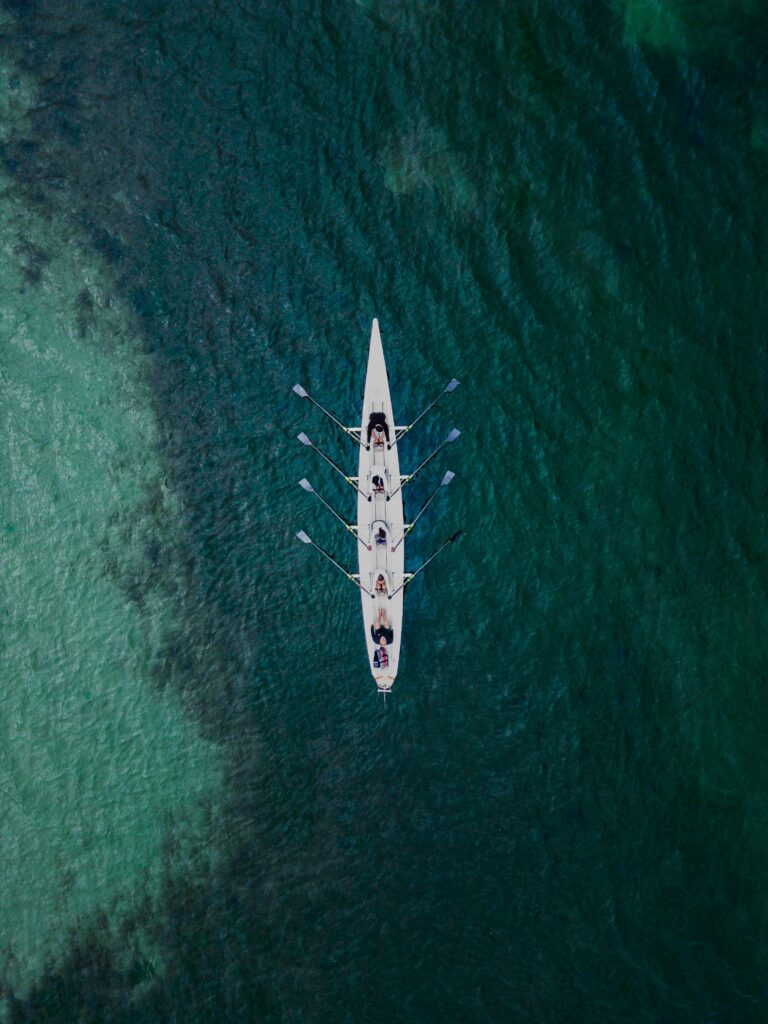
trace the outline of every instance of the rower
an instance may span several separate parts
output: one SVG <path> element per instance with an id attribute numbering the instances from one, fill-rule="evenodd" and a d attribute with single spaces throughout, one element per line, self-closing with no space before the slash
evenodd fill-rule
<path id="1" fill-rule="evenodd" d="M 373 494 L 377 497 L 386 495 L 386 490 L 383 478 L 377 474 L 373 476 L 371 481 L 373 490 Z"/>
<path id="2" fill-rule="evenodd" d="M 376 519 L 370 525 L 370 532 L 365 540 L 369 544 L 371 549 L 375 549 L 376 553 L 375 564 L 376 571 L 381 571 L 386 568 L 387 562 L 386 555 L 390 537 L 390 533 L 388 525 L 384 519 Z"/>
<path id="3" fill-rule="evenodd" d="M 372 433 L 374 438 L 374 446 L 383 446 L 385 440 L 389 442 L 389 427 L 386 420 L 386 414 L 382 411 L 375 411 L 370 415 L 367 430 L 367 441 L 370 446 Z"/>
<path id="4" fill-rule="evenodd" d="M 392 643 L 394 634 L 393 630 L 390 625 L 386 608 L 380 607 L 377 612 L 376 618 L 374 622 L 371 626 L 371 635 L 375 644 L 382 646 Z"/>
<path id="5" fill-rule="evenodd" d="M 374 588 L 375 593 L 388 594 L 388 587 L 387 582 L 383 574 L 379 573 L 376 580 Z"/>

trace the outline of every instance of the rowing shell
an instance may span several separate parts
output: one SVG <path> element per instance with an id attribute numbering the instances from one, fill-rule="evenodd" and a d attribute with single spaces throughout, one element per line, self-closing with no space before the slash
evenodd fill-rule
<path id="1" fill-rule="evenodd" d="M 379 689 L 389 690 L 397 675 L 403 625 L 403 589 L 390 597 L 403 583 L 405 543 L 399 543 L 405 527 L 398 450 L 395 440 L 396 430 L 378 321 L 373 319 L 361 421 L 361 440 L 358 477 L 359 490 L 357 526 L 359 536 L 367 547 L 358 544 L 360 582 L 374 597 L 361 590 L 363 620 L 369 664 Z M 371 629 L 381 608 L 385 613 L 394 636 L 386 648 L 387 665 L 375 665 L 377 645 L 372 638 Z M 369 420 L 372 413 L 383 413 L 389 428 L 389 443 L 377 445 L 372 438 L 366 447 Z M 379 476 L 384 482 L 385 494 L 374 493 L 373 476 Z M 385 578 L 387 593 L 376 592 L 376 583 L 380 574 Z M 384 531 L 384 538 L 379 538 L 380 531 Z"/>

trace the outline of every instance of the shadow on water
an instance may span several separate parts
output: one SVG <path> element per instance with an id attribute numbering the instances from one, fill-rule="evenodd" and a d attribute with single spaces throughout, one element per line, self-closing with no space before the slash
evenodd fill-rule
<path id="1" fill-rule="evenodd" d="M 456 5 L 413 26 L 384 1 L 327 12 L 318 5 L 142 3 L 140 7 L 13 0 L 1 47 L 39 85 L 40 101 L 0 155 L 23 200 L 70 218 L 109 264 L 142 324 L 168 477 L 183 498 L 185 563 L 178 593 L 182 624 L 154 667 L 157 687 L 173 686 L 202 731 L 225 748 L 229 772 L 220 812 L 221 855 L 124 920 L 122 945 L 97 921 L 73 937 L 69 956 L 8 1010 L 13 1022 L 276 1020 L 284 1021 L 615 1020 L 636 1006 L 636 1021 L 657 1020 L 676 997 L 678 1020 L 760 1020 L 760 955 L 741 933 L 746 923 L 765 936 L 759 913 L 727 917 L 728 901 L 748 909 L 750 875 L 719 831 L 738 828 L 738 809 L 719 803 L 691 766 L 708 746 L 695 747 L 684 778 L 658 771 L 659 756 L 680 768 L 678 724 L 688 713 L 684 688 L 668 697 L 679 718 L 667 723 L 649 693 L 668 670 L 634 604 L 663 607 L 684 632 L 687 610 L 664 568 L 611 586 L 618 612 L 584 598 L 582 566 L 595 556 L 587 543 L 565 562 L 562 535 L 577 536 L 591 513 L 575 470 L 546 464 L 558 445 L 608 454 L 578 465 L 599 497 L 602 466 L 617 464 L 619 486 L 636 471 L 620 444 L 652 410 L 666 373 L 681 375 L 682 357 L 654 346 L 630 355 L 626 394 L 616 399 L 624 354 L 601 348 L 606 323 L 625 323 L 645 303 L 649 335 L 679 303 L 679 283 L 647 266 L 687 265 L 674 238 L 667 244 L 656 198 L 630 215 L 615 182 L 656 176 L 652 158 L 626 169 L 626 152 L 662 116 L 672 141 L 657 154 L 663 179 L 681 153 L 705 151 L 744 91 L 764 82 L 755 64 L 701 65 L 694 88 L 666 55 L 620 58 L 602 88 L 619 98 L 592 110 L 590 89 L 564 100 L 575 53 L 616 46 L 622 31 L 602 8 L 596 25 L 578 10 L 562 25 L 558 4 L 541 5 L 541 19 L 477 19 Z M 501 570 L 487 559 L 471 593 L 493 610 L 477 628 L 491 653 L 469 671 L 412 654 L 423 679 L 426 726 L 412 709 L 368 707 L 357 668 L 332 653 L 325 674 L 308 672 L 321 595 L 309 594 L 292 538 L 297 506 L 289 428 L 301 415 L 286 395 L 296 376 L 355 409 L 369 314 L 384 309 L 403 335 L 444 337 L 444 345 L 409 352 L 412 370 L 462 376 L 445 350 L 461 353 L 495 430 L 541 446 L 535 467 L 511 466 L 530 491 L 529 524 L 502 535 L 538 567 L 500 602 Z M 562 203 L 586 204 L 592 223 L 541 225 L 540 208 L 551 181 L 535 160 L 556 137 L 580 146 L 556 116 L 559 106 L 589 124 L 594 148 L 573 157 L 577 183 L 557 181 Z M 743 406 L 760 404 L 765 362 L 749 377 L 750 340 L 738 351 L 732 305 L 706 338 Z M 591 429 L 589 398 L 556 385 L 570 371 L 589 370 L 593 355 L 598 427 Z M 150 545 L 129 590 L 134 601 L 163 574 L 163 550 Z M 567 335 L 585 309 L 578 346 L 555 352 L 542 343 L 542 333 Z M 17 254 L 33 287 L 48 258 L 29 244 Z M 657 75 L 671 80 L 662 115 L 647 114 Z M 162 949 L 162 970 L 130 937 L 141 929 Z M 440 687 L 459 703 L 471 692 L 478 711 L 453 711 L 436 697 Z M 692 981 L 685 973 L 698 957 L 725 970 Z M 477 520 L 494 508 L 490 484 L 478 482 Z M 560 628 L 580 654 L 567 661 L 551 640 Z M 83 289 L 75 315 L 86 330 L 93 304 Z M 333 627 L 354 633 L 354 611 L 337 610 Z M 421 30 L 430 69 L 407 40 Z M 735 188 L 731 216 L 754 213 Z M 605 796 L 609 779 L 630 796 L 625 804 Z M 512 612 L 531 626 L 508 641 Z M 627 282 L 643 271 L 653 283 L 638 294 Z M 429 232 L 412 227 L 414 195 Z M 655 216 L 660 236 L 636 239 Z M 706 168 L 691 186 L 707 194 Z M 562 620 L 547 601 L 562 593 Z M 481 565 L 479 540 L 466 557 Z"/>

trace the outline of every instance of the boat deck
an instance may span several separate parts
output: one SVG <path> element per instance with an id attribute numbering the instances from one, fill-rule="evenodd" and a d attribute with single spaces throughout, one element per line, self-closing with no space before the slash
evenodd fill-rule
<path id="1" fill-rule="evenodd" d="M 399 457 L 395 437 L 395 424 L 378 322 L 373 320 L 362 414 L 358 485 L 363 494 L 358 496 L 358 534 L 367 546 L 358 545 L 360 582 L 374 596 L 361 592 L 363 619 L 370 668 L 379 688 L 385 690 L 390 688 L 397 674 L 403 623 L 403 591 L 389 597 L 403 583 L 404 563 L 404 542 L 393 549 L 402 536 L 404 525 L 402 493 L 399 489 L 400 481 Z M 389 444 L 374 444 L 373 438 L 366 448 L 369 418 L 373 412 L 383 414 L 389 429 Z M 385 613 L 393 639 L 385 645 L 376 644 L 372 638 L 371 630 L 380 612 Z M 376 592 L 376 582 L 379 575 L 384 575 L 388 593 Z M 377 494 L 372 481 L 377 475 L 384 483 L 384 494 Z M 385 649 L 386 665 L 378 664 L 381 645 Z"/>

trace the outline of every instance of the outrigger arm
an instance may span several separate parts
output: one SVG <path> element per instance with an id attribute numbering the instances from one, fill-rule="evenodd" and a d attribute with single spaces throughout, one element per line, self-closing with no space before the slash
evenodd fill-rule
<path id="1" fill-rule="evenodd" d="M 452 378 L 440 393 L 416 418 L 413 422 L 405 426 L 396 429 L 396 435 L 393 441 L 388 444 L 388 450 L 395 444 L 407 433 L 437 404 L 444 394 L 453 392 L 459 385 L 459 380 Z"/>
<path id="2" fill-rule="evenodd" d="M 392 548 L 392 552 L 396 551 L 407 535 L 414 527 L 433 499 L 441 489 L 443 487 L 448 486 L 455 477 L 455 472 L 447 471 L 439 485 L 428 498 L 412 522 L 406 525 L 400 537 L 396 543 Z"/>
<path id="3" fill-rule="evenodd" d="M 304 445 L 310 447 L 314 450 L 343 477 L 345 481 L 369 502 L 371 497 L 361 490 L 358 485 L 358 477 L 346 475 L 340 467 L 335 462 L 313 443 L 307 435 L 302 432 L 297 435 L 297 439 Z"/>
<path id="4" fill-rule="evenodd" d="M 314 541 L 304 531 L 300 531 L 295 535 L 302 543 L 311 545 L 317 549 L 322 554 L 348 579 L 371 598 L 375 597 L 374 593 L 368 590 L 361 582 L 358 574 L 351 574 L 340 565 L 327 551 Z"/>
<path id="5" fill-rule="evenodd" d="M 409 474 L 401 477 L 401 482 L 390 495 L 388 495 L 386 500 L 388 501 L 407 483 L 414 479 L 419 472 L 440 452 L 445 445 L 454 442 L 460 435 L 460 430 L 453 428 L 442 443 L 420 464 L 416 470 Z"/>
<path id="6" fill-rule="evenodd" d="M 314 489 L 307 479 L 304 478 L 299 481 L 299 486 L 305 491 L 314 495 L 321 503 L 342 525 L 346 530 L 350 532 L 367 551 L 372 551 L 372 546 L 365 543 L 358 533 L 356 525 L 352 524 L 347 521 L 326 501 Z"/>
<path id="7" fill-rule="evenodd" d="M 296 384 L 291 390 L 301 398 L 306 398 L 314 405 L 328 418 L 346 434 L 354 443 L 362 445 L 363 443 L 360 437 L 354 435 L 359 434 L 359 429 L 351 428 L 344 426 L 338 419 L 315 400 L 300 384 Z"/>
<path id="8" fill-rule="evenodd" d="M 458 530 L 427 558 L 425 562 L 413 573 L 405 573 L 403 582 L 387 597 L 390 599 L 411 582 L 416 576 L 420 574 L 427 565 L 446 547 L 460 537 L 462 530 Z"/>

